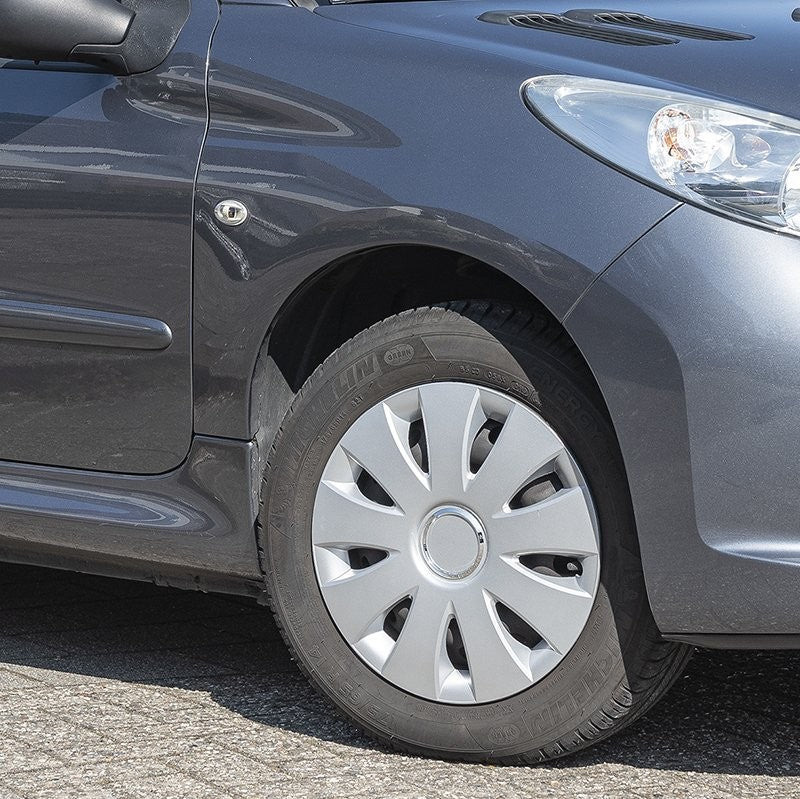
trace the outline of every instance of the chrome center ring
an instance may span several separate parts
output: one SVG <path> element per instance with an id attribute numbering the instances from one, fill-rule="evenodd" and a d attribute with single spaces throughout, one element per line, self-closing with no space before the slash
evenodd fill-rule
<path id="1" fill-rule="evenodd" d="M 429 513 L 421 525 L 420 546 L 422 557 L 427 566 L 438 576 L 448 580 L 460 580 L 468 577 L 478 570 L 485 560 L 487 547 L 485 530 L 479 518 L 467 509 L 455 506 L 442 506 Z"/>

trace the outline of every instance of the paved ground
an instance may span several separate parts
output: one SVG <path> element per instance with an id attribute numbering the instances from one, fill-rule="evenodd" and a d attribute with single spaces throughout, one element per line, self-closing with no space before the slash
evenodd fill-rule
<path id="1" fill-rule="evenodd" d="M 297 674 L 266 611 L 248 601 L 26 567 L 0 566 L 0 799 L 23 797 L 155 797 L 202 799 L 209 797 L 370 797 L 374 799 L 423 799 L 521 797 L 800 797 L 800 653 L 699 653 L 685 676 L 652 714 L 625 734 L 591 752 L 546 768 L 503 768 L 455 765 L 398 756 L 381 751 L 332 714 Z"/>

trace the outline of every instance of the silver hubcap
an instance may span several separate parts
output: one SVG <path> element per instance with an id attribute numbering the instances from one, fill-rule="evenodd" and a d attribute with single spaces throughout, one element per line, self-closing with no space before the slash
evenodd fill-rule
<path id="1" fill-rule="evenodd" d="M 578 466 L 555 431 L 534 411 L 503 393 L 465 383 L 440 382 L 401 391 L 364 412 L 344 434 L 326 464 L 315 500 L 312 527 L 314 564 L 323 599 L 342 637 L 369 666 L 397 687 L 426 699 L 455 704 L 497 701 L 525 689 L 549 673 L 574 645 L 589 617 L 599 580 L 599 547 L 595 510 Z"/>

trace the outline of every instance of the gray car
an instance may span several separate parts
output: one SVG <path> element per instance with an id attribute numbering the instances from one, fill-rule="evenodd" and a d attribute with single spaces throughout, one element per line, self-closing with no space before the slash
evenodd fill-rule
<path id="1" fill-rule="evenodd" d="M 0 559 L 250 596 L 270 604 L 296 662 L 322 694 L 369 734 L 399 751 L 469 760 L 529 764 L 573 752 L 618 731 L 645 712 L 677 679 L 694 646 L 756 648 L 800 645 L 800 96 L 796 85 L 800 11 L 785 2 L 622 2 L 609 9 L 467 0 L 376 2 L 299 0 L 0 0 Z"/>

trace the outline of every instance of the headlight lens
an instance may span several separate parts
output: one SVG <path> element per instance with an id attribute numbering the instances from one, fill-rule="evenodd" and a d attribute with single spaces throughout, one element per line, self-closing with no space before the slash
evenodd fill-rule
<path id="1" fill-rule="evenodd" d="M 546 123 L 580 146 L 634 176 L 677 195 L 686 200 L 744 220 L 753 221 L 789 232 L 800 233 L 800 122 L 790 118 L 697 96 L 604 80 L 558 75 L 534 78 L 523 85 L 523 95 L 530 108 Z"/>

